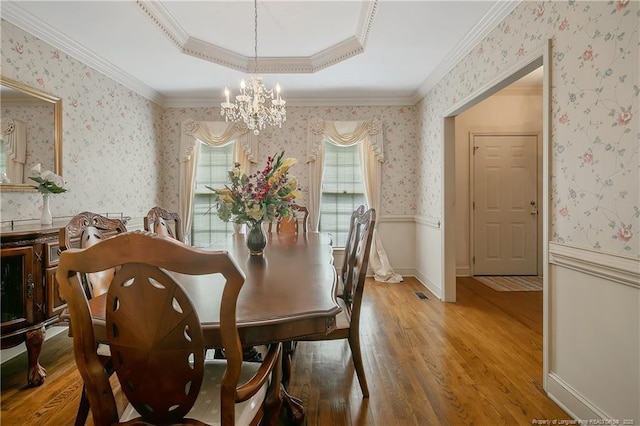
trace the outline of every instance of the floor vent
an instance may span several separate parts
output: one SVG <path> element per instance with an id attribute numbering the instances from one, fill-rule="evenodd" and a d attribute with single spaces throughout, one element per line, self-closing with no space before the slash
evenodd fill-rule
<path id="1" fill-rule="evenodd" d="M 422 292 L 415 292 L 414 294 L 420 299 L 424 300 L 428 300 L 429 298 Z"/>

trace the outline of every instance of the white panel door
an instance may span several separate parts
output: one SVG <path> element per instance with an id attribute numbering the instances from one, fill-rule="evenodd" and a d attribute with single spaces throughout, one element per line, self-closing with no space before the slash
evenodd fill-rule
<path id="1" fill-rule="evenodd" d="M 474 167 L 473 217 L 474 223 L 474 275 L 537 275 L 537 135 L 473 135 L 472 143 Z"/>

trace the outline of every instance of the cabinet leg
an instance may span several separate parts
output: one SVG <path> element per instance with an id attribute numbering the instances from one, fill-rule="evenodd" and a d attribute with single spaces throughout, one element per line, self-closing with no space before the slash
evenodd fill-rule
<path id="1" fill-rule="evenodd" d="M 26 341 L 25 341 L 28 357 L 28 384 L 33 387 L 43 385 L 46 375 L 46 371 L 39 363 L 39 358 L 44 340 L 45 332 L 44 326 L 40 329 L 26 333 Z"/>

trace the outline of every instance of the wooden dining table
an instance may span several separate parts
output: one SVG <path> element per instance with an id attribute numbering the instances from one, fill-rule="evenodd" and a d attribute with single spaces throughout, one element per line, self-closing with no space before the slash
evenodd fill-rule
<path id="1" fill-rule="evenodd" d="M 236 316 L 239 333 L 243 346 L 252 346 L 280 342 L 284 342 L 283 377 L 289 378 L 291 342 L 307 336 L 326 334 L 335 328 L 336 315 L 342 311 L 335 299 L 336 274 L 329 235 L 321 233 L 310 232 L 294 234 L 268 234 L 268 241 L 263 256 L 251 256 L 245 244 L 243 234 L 236 234 L 207 248 L 211 250 L 225 250 L 247 277 L 238 298 Z M 207 346 L 212 348 L 221 347 L 219 328 L 219 303 L 223 288 L 223 278 L 220 274 L 195 276 L 170 273 L 185 290 L 198 314 Z M 88 300 L 97 341 L 106 341 L 105 317 L 106 294 Z M 304 409 L 300 400 L 288 394 L 285 379 L 282 392 L 287 411 L 293 423 L 304 423 Z"/>

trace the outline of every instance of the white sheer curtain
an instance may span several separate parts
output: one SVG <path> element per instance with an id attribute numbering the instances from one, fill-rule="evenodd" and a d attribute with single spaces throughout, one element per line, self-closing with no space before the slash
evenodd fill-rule
<path id="1" fill-rule="evenodd" d="M 26 133 L 26 126 L 24 122 L 8 118 L 3 118 L 1 124 L 1 134 L 5 143 L 6 151 L 6 175 L 11 183 L 20 184 L 24 182 L 24 170 L 26 159 L 27 144 Z"/>
<path id="2" fill-rule="evenodd" d="M 195 184 L 195 177 L 199 147 L 199 141 L 210 146 L 222 146 L 232 142 L 235 143 L 234 154 L 234 161 L 240 164 L 248 174 L 250 163 L 256 163 L 257 147 L 257 139 L 249 130 L 236 124 L 218 121 L 206 122 L 200 122 L 192 120 L 188 120 L 182 123 L 180 149 L 179 213 L 182 219 L 185 242 L 189 243 L 190 231 L 192 224 Z"/>
<path id="3" fill-rule="evenodd" d="M 358 144 L 363 172 L 366 199 L 369 206 L 374 208 L 379 215 L 381 203 L 380 191 L 381 185 L 381 166 L 384 161 L 383 136 L 381 120 L 376 118 L 364 121 L 325 121 L 319 118 L 314 118 L 309 122 L 308 137 L 307 162 L 309 166 L 309 204 L 311 229 L 317 232 L 319 224 L 320 209 L 324 163 L 324 142 L 329 141 L 338 145 L 348 146 Z M 394 283 L 402 281 L 402 277 L 393 271 L 381 241 L 375 229 L 369 260 L 369 265 L 374 274 L 375 281 Z"/>

